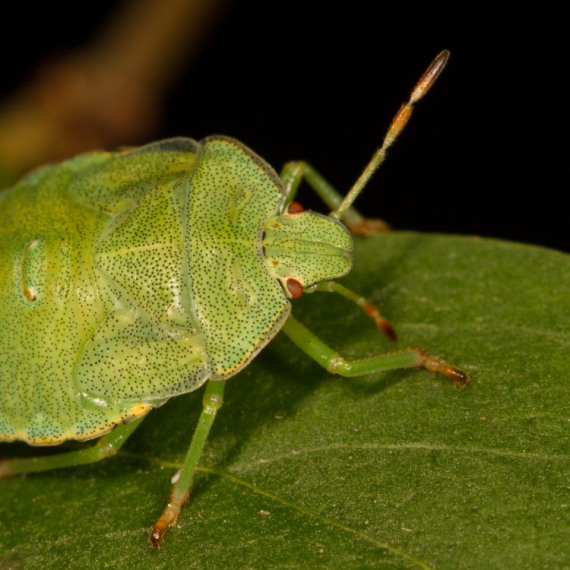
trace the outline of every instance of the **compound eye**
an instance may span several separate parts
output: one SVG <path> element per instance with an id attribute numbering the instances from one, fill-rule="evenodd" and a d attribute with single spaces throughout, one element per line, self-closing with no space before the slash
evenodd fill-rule
<path id="1" fill-rule="evenodd" d="M 304 210 L 303 206 L 297 202 L 292 202 L 287 205 L 285 212 L 285 215 L 294 215 L 302 213 Z"/>
<path id="2" fill-rule="evenodd" d="M 286 281 L 287 292 L 288 291 L 292 299 L 297 299 L 302 295 L 303 291 L 303 287 L 301 283 L 297 280 L 289 277 Z"/>

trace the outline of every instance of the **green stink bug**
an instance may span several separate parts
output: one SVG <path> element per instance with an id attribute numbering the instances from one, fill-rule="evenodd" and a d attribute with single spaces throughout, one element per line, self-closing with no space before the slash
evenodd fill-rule
<path id="1" fill-rule="evenodd" d="M 366 300 L 334 281 L 351 271 L 352 237 L 340 219 L 359 232 L 378 230 L 378 224 L 364 219 L 350 207 L 409 118 L 413 104 L 423 96 L 443 69 L 449 54 L 443 51 L 432 63 L 394 119 L 383 144 L 347 196 L 343 200 L 313 168 L 302 162 L 286 164 L 281 178 L 258 156 L 234 139 L 215 135 L 198 142 L 188 139 L 171 139 L 126 152 L 87 154 L 43 168 L 0 195 L 0 347 L 0 441 L 22 440 L 32 445 L 55 445 L 70 439 L 82 441 L 102 437 L 92 448 L 40 458 L 1 461 L 0 476 L 90 463 L 115 454 L 149 411 L 175 396 L 206 386 L 202 414 L 168 505 L 151 532 L 150 545 L 159 547 L 165 530 L 174 523 L 189 493 L 199 456 L 223 398 L 225 380 L 239 372 L 281 330 L 328 371 L 348 377 L 397 368 L 422 367 L 445 375 L 464 388 L 468 378 L 464 373 L 419 349 L 406 349 L 358 361 L 345 361 L 290 315 L 291 300 L 311 291 L 336 292 L 358 303 L 389 337 L 396 338 L 390 324 Z M 303 177 L 334 211 L 328 216 L 305 210 L 292 200 Z"/>

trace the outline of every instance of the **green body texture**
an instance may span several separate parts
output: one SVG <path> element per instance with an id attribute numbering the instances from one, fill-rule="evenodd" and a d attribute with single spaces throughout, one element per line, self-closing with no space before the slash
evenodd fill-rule
<path id="1" fill-rule="evenodd" d="M 275 172 L 261 159 L 235 140 L 214 136 L 199 143 L 186 139 L 169 140 L 124 153 L 101 153 L 83 156 L 35 172 L 13 188 L 0 194 L 0 347 L 0 441 L 22 440 L 34 445 L 54 445 L 68 439 L 86 440 L 103 435 L 119 424 L 131 422 L 174 396 L 197 389 L 207 380 L 224 380 L 241 370 L 280 329 L 290 314 L 290 303 L 280 281 L 293 276 L 305 286 L 349 272 L 351 237 L 341 224 L 325 216 L 306 212 L 297 216 L 281 216 L 285 187 Z"/>

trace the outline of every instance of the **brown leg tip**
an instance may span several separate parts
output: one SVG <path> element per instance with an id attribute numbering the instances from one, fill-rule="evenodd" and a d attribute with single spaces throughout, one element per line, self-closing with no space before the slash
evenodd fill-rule
<path id="1" fill-rule="evenodd" d="M 162 547 L 161 543 L 164 533 L 165 529 L 157 529 L 156 524 L 150 535 L 149 540 L 149 545 L 148 543 L 149 548 L 155 548 L 161 551 Z"/>
<path id="2" fill-rule="evenodd" d="M 398 339 L 397 340 L 397 335 L 394 329 L 390 323 L 386 319 L 382 318 L 376 319 L 376 323 L 378 327 L 385 334 L 388 339 L 394 343 L 396 343 Z"/>
<path id="3" fill-rule="evenodd" d="M 388 320 L 383 317 L 375 306 L 369 303 L 364 303 L 363 308 L 367 315 L 374 320 L 378 328 L 386 335 L 388 339 L 395 343 L 397 340 L 397 335 L 394 329 Z"/>
<path id="4" fill-rule="evenodd" d="M 458 368 L 449 365 L 437 358 L 425 355 L 422 365 L 432 372 L 442 374 L 464 389 L 470 377 Z"/>
<path id="5" fill-rule="evenodd" d="M 460 370 L 456 368 L 451 366 L 446 366 L 447 370 L 443 373 L 451 380 L 458 385 L 463 389 L 465 389 L 467 383 L 471 378 L 466 374 Z"/>
<path id="6" fill-rule="evenodd" d="M 160 518 L 155 524 L 149 538 L 149 547 L 154 548 L 161 549 L 162 547 L 161 543 L 164 535 L 168 528 L 175 523 L 180 512 L 181 507 L 187 501 L 187 496 L 182 498 L 175 498 L 171 495 L 167 506 Z"/>

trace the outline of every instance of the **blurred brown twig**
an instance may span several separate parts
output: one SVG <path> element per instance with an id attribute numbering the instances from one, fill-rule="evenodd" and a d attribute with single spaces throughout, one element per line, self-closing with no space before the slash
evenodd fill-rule
<path id="1" fill-rule="evenodd" d="M 40 67 L 31 81 L 12 96 L 0 109 L 0 171 L 4 172 L 5 183 L 12 182 L 28 170 L 43 163 L 60 160 L 75 154 L 96 148 L 114 148 L 121 145 L 137 143 L 152 135 L 159 122 L 163 97 L 178 76 L 197 54 L 223 11 L 228 0 L 128 0 L 121 4 L 92 43 L 75 53 L 49 59 Z"/>

